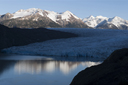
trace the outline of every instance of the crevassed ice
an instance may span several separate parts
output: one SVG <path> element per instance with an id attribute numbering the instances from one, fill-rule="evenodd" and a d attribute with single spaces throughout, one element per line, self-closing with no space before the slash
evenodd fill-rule
<path id="1" fill-rule="evenodd" d="M 64 28 L 66 29 L 55 29 L 53 30 L 57 30 L 74 33 L 79 35 L 79 37 L 64 39 L 59 39 L 51 40 L 43 42 L 31 44 L 24 46 L 11 47 L 3 50 L 4 51 L 9 53 L 26 54 L 37 54 L 51 56 L 58 56 L 71 57 L 75 58 L 73 57 L 93 58 L 97 58 L 104 59 L 108 57 L 114 50 L 123 48 L 127 48 L 128 46 L 128 31 L 126 30 L 119 30 L 101 29 L 68 29 Z"/>

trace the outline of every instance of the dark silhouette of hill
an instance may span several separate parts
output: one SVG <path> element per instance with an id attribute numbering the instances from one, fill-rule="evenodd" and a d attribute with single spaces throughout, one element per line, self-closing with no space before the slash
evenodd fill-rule
<path id="1" fill-rule="evenodd" d="M 13 46 L 17 46 L 26 45 L 32 43 L 38 42 L 42 42 L 47 40 L 56 39 L 64 38 L 77 37 L 77 35 L 75 34 L 64 32 L 57 31 L 53 30 L 50 30 L 45 28 L 29 29 L 12 28 L 9 28 L 5 26 L 1 25 L 0 26 L 0 50 L 4 48 L 7 48 Z"/>
<path id="2" fill-rule="evenodd" d="M 112 53 L 102 64 L 95 66 L 89 67 L 91 68 L 86 68 L 86 69 L 80 72 L 76 75 L 71 83 L 71 85 L 128 85 L 128 48 L 124 48 L 124 49 L 117 50 Z"/>

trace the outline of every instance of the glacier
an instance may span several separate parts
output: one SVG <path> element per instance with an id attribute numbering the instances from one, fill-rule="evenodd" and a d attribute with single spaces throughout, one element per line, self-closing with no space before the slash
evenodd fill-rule
<path id="1" fill-rule="evenodd" d="M 79 35 L 79 37 L 63 39 L 58 39 L 50 40 L 42 42 L 39 42 L 23 46 L 15 46 L 8 48 L 2 50 L 2 52 L 8 53 L 19 54 L 37 55 L 50 56 L 56 56 L 61 58 L 65 57 L 68 58 L 72 58 L 84 60 L 88 60 L 92 59 L 97 60 L 101 60 L 101 61 L 107 58 L 114 50 L 124 48 L 128 48 L 128 30 L 123 30 L 105 29 L 92 29 L 74 28 L 47 28 L 49 29 L 62 31 L 67 32 L 74 33 Z"/>

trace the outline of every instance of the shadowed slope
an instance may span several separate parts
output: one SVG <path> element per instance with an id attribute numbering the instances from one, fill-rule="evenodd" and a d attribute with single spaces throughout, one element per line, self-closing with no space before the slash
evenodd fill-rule
<path id="1" fill-rule="evenodd" d="M 102 64 L 95 66 L 89 67 L 91 68 L 86 68 L 86 69 L 77 74 L 71 83 L 71 85 L 123 85 L 121 84 L 126 85 L 128 85 L 128 49 L 126 48 L 118 50 L 117 50 L 112 53 Z"/>
<path id="2" fill-rule="evenodd" d="M 12 28 L 8 28 L 2 25 L 0 25 L 0 49 L 7 48 L 13 46 L 17 46 L 26 45 L 31 43 L 40 42 L 53 39 L 68 38 L 73 37 L 77 37 L 77 35 L 70 33 L 62 32 L 53 30 L 49 30 L 44 28 L 32 29 L 26 29 Z"/>

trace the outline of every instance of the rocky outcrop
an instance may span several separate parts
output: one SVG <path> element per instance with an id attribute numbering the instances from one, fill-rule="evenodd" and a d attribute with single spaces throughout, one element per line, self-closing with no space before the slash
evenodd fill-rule
<path id="1" fill-rule="evenodd" d="M 6 14 L 0 16 L 0 21 L 7 20 L 11 18 L 12 17 L 14 16 L 10 13 L 6 13 Z"/>
<path id="2" fill-rule="evenodd" d="M 44 28 L 32 29 L 25 29 L 13 28 L 9 28 L 2 25 L 0 25 L 0 50 L 4 48 L 7 48 L 13 46 L 17 46 L 26 45 L 31 43 L 40 42 L 53 39 L 67 38 L 72 37 L 77 37 L 77 35 L 75 34 L 64 32 L 57 31 L 53 30 L 49 30 Z"/>
<path id="3" fill-rule="evenodd" d="M 86 68 L 86 69 L 80 72 L 76 75 L 71 83 L 71 85 L 128 85 L 128 48 L 124 48 L 124 49 L 117 50 L 112 53 L 102 64 L 95 66 L 89 67 L 91 68 Z"/>
<path id="4" fill-rule="evenodd" d="M 10 28 L 18 27 L 19 28 L 36 28 L 47 27 L 51 27 L 55 28 L 58 27 L 62 27 L 60 25 L 54 22 L 50 19 L 48 17 L 44 17 L 38 14 L 36 15 L 29 16 L 13 19 L 9 19 L 1 21 L 0 23 Z"/>

